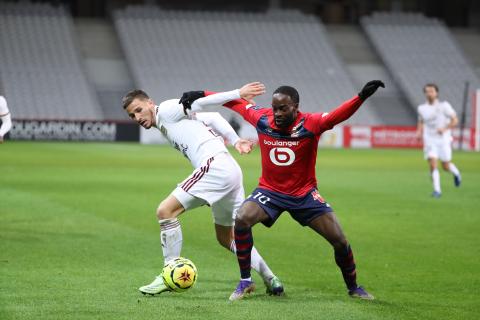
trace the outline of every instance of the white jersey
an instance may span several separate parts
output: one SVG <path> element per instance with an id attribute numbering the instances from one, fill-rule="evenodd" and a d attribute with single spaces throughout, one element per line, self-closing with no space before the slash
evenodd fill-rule
<path id="1" fill-rule="evenodd" d="M 1 122 L 0 131 L 0 137 L 3 137 L 11 129 L 12 125 L 10 112 L 7 105 L 6 99 L 2 96 L 0 94 L 0 118 Z"/>
<path id="2" fill-rule="evenodd" d="M 156 113 L 156 126 L 173 147 L 180 151 L 192 164 L 196 168 L 201 167 L 210 158 L 222 152 L 228 152 L 225 146 L 222 136 L 226 138 L 231 144 L 235 144 L 239 138 L 227 121 L 216 112 L 210 113 L 202 113 L 185 115 L 183 105 L 179 104 L 179 99 L 172 99 L 163 102 L 158 106 L 155 107 Z M 213 101 L 211 96 L 202 99 Z"/>
<path id="3" fill-rule="evenodd" d="M 220 105 L 240 97 L 237 90 L 232 92 L 214 94 L 197 100 L 192 104 L 192 112 L 186 115 L 183 108 L 178 99 L 163 101 L 156 109 L 156 123 L 157 127 L 176 149 L 180 150 L 191 162 L 195 169 L 192 174 L 179 184 L 171 194 L 180 202 L 185 210 L 189 210 L 207 204 L 211 206 L 215 224 L 223 226 L 234 226 L 235 214 L 243 202 L 244 198 L 244 193 L 241 169 L 235 160 L 227 151 L 222 136 L 233 145 L 240 139 L 228 122 L 217 112 L 196 112 L 207 106 L 214 105 Z"/>
<path id="4" fill-rule="evenodd" d="M 3 116 L 7 115 L 9 113 L 9 109 L 8 108 L 6 99 L 2 96 L 0 94 L 0 117 Z"/>
<path id="5" fill-rule="evenodd" d="M 437 129 L 446 128 L 454 116 L 456 116 L 456 112 L 448 102 L 436 100 L 433 104 L 425 103 L 418 107 L 418 114 L 419 120 L 423 122 L 424 126 L 423 132 L 424 144 L 441 142 L 450 143 L 452 139 L 451 129 L 446 130 L 443 134 L 438 134 Z"/>

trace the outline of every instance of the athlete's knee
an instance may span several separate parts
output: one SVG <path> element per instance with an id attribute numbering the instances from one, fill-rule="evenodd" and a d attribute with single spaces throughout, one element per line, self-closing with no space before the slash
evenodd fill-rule
<path id="1" fill-rule="evenodd" d="M 442 162 L 442 168 L 446 171 L 450 171 L 450 163 L 448 162 Z"/>
<path id="2" fill-rule="evenodd" d="M 156 213 L 156 215 L 159 220 L 166 219 L 170 219 L 177 218 L 181 213 L 185 211 L 183 206 L 175 197 L 171 195 L 162 201 L 157 208 Z"/>
<path id="3" fill-rule="evenodd" d="M 247 209 L 243 207 L 242 207 L 238 210 L 235 221 L 235 225 L 236 227 L 247 228 L 252 227 L 257 221 L 257 215 L 256 211 L 252 211 Z"/>
<path id="4" fill-rule="evenodd" d="M 267 214 L 264 211 L 259 205 L 253 202 L 247 201 L 240 207 L 236 214 L 235 227 L 246 228 L 252 227 L 259 222 L 264 220 L 268 218 Z"/>
<path id="5" fill-rule="evenodd" d="M 158 219 L 159 220 L 175 218 L 175 212 L 163 204 L 163 201 L 158 207 L 156 211 L 156 215 Z"/>
<path id="6" fill-rule="evenodd" d="M 253 220 L 251 214 L 250 214 L 244 210 L 240 209 L 237 213 L 237 215 L 235 219 L 235 226 L 237 227 L 244 228 L 248 228 L 252 226 L 252 222 Z"/>

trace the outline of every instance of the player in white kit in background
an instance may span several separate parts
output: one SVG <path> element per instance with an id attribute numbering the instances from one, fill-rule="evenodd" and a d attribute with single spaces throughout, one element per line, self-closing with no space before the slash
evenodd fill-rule
<path id="1" fill-rule="evenodd" d="M 424 93 L 427 100 L 423 105 L 418 106 L 418 115 L 417 136 L 419 139 L 423 138 L 424 152 L 424 157 L 429 163 L 433 186 L 433 191 L 432 196 L 438 199 L 441 195 L 440 176 L 437 166 L 437 159 L 441 161 L 444 170 L 453 174 L 455 186 L 459 187 L 461 183 L 461 174 L 457 167 L 451 162 L 452 158 L 452 135 L 451 131 L 458 123 L 456 112 L 447 101 L 439 101 L 438 96 L 439 90 L 436 84 L 431 83 L 424 86 Z"/>
<path id="2" fill-rule="evenodd" d="M 8 132 L 11 129 L 12 125 L 10 111 L 9 111 L 6 99 L 2 96 L 0 94 L 0 118 L 1 122 L 0 131 L 0 143 L 3 143 L 4 139 L 4 137 Z"/>
<path id="3" fill-rule="evenodd" d="M 240 154 L 249 153 L 253 145 L 250 141 L 239 138 L 228 122 L 218 112 L 188 113 L 178 99 L 167 100 L 156 106 L 146 93 L 140 90 L 135 90 L 128 93 L 123 99 L 123 107 L 132 119 L 147 130 L 153 127 L 158 128 L 172 146 L 181 152 L 192 164 L 195 169 L 191 175 L 178 185 L 168 197 L 161 202 L 157 209 L 156 213 L 160 226 L 160 235 L 164 259 L 164 264 L 180 256 L 182 245 L 182 233 L 178 216 L 184 212 L 208 204 L 212 209 L 217 240 L 224 247 L 235 253 L 235 244 L 233 236 L 233 228 L 236 210 L 240 207 L 244 199 L 243 179 L 241 169 L 233 157 L 229 154 L 222 137 L 235 147 Z M 283 286 L 280 281 L 272 272 L 255 248 L 255 252 L 252 258 L 252 266 L 263 278 L 268 292 Z M 203 108 L 212 105 L 221 105 L 232 99 L 220 93 L 194 101 Z M 168 290 L 164 284 L 161 276 L 157 276 L 153 282 L 138 289 L 145 294 L 157 294 Z M 257 89 L 250 85 L 246 85 L 239 90 L 239 97 L 248 98 L 258 94 Z"/>

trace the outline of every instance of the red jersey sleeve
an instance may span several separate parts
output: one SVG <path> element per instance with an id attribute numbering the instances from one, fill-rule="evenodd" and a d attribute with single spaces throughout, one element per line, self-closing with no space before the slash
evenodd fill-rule
<path id="1" fill-rule="evenodd" d="M 264 109 L 254 105 L 250 104 L 247 100 L 241 99 L 237 99 L 226 103 L 223 106 L 241 115 L 246 121 L 255 126 L 260 118 L 264 113 Z M 216 92 L 204 91 L 205 95 L 206 96 L 217 93 Z"/>
<path id="2" fill-rule="evenodd" d="M 356 96 L 346 101 L 339 106 L 333 110 L 327 113 L 317 113 L 311 114 L 304 126 L 310 131 L 318 135 L 326 131 L 332 129 L 336 125 L 346 120 L 352 116 L 358 109 L 362 105 L 363 101 L 360 97 Z"/>

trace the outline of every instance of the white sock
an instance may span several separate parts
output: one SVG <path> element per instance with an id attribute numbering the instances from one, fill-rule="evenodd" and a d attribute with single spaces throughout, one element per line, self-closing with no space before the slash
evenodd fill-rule
<path id="1" fill-rule="evenodd" d="M 159 220 L 160 228 L 161 228 L 160 235 L 161 242 L 164 259 L 164 264 L 166 264 L 171 260 L 179 257 L 181 252 L 183 238 L 180 223 L 175 217 L 174 219 L 165 219 Z"/>
<path id="2" fill-rule="evenodd" d="M 449 166 L 449 170 L 452 174 L 456 176 L 460 176 L 460 172 L 456 166 L 452 163 L 450 161 Z"/>
<path id="3" fill-rule="evenodd" d="M 440 182 L 440 175 L 438 169 L 434 169 L 431 174 L 432 178 L 433 186 L 434 191 L 441 193 Z"/>
<path id="4" fill-rule="evenodd" d="M 275 276 L 263 258 L 259 253 L 255 247 L 253 247 L 251 253 L 251 267 L 265 280 L 269 280 Z M 235 241 L 233 240 L 230 247 L 230 250 L 234 253 L 236 252 Z M 245 280 L 247 279 L 243 279 L 241 280 Z"/>

